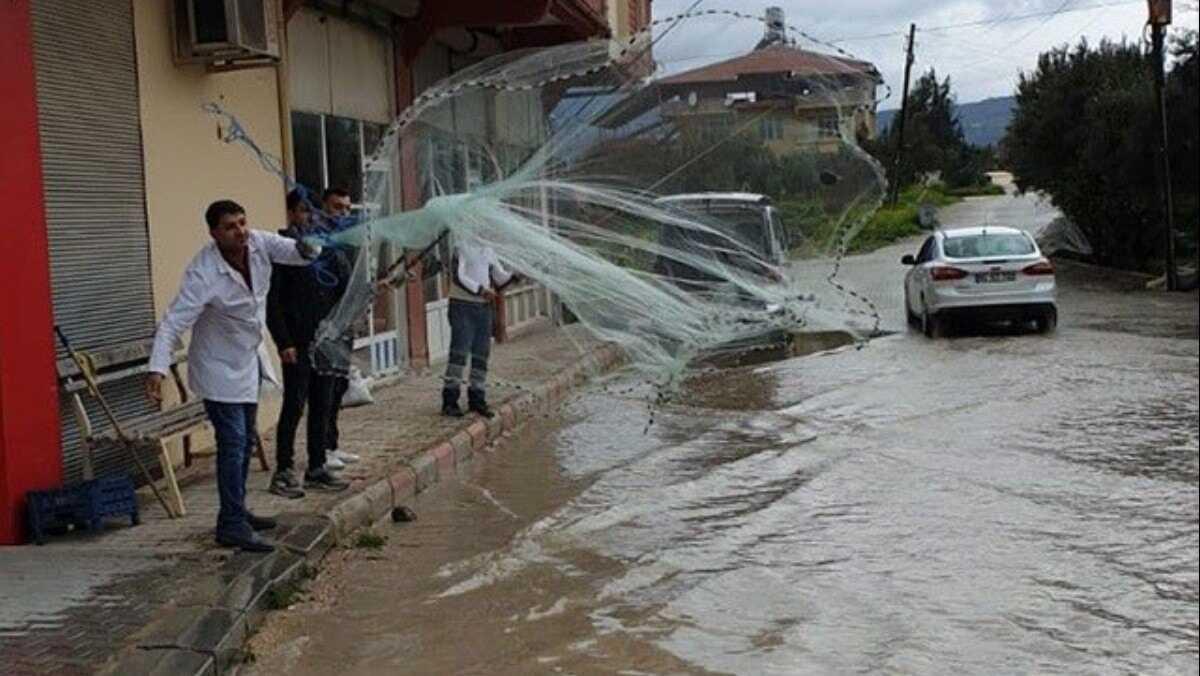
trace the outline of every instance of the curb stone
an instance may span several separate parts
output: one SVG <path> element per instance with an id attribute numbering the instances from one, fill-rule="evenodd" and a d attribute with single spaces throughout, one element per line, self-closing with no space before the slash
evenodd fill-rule
<path id="1" fill-rule="evenodd" d="M 242 659 L 245 641 L 261 624 L 268 611 L 268 599 L 271 591 L 300 577 L 305 567 L 319 561 L 332 545 L 330 521 L 326 518 L 310 514 L 280 514 L 280 546 L 267 557 L 237 552 L 225 560 L 215 574 L 194 580 L 154 622 L 140 630 L 132 648 L 118 655 L 98 672 L 118 676 L 130 674 L 215 676 L 235 672 Z"/>

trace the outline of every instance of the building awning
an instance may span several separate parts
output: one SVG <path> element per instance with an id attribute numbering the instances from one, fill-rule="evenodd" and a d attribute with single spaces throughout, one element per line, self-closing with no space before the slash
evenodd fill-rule
<path id="1" fill-rule="evenodd" d="M 473 2 L 469 0 L 423 0 L 417 16 L 399 27 L 401 53 L 406 62 L 414 59 L 421 48 L 437 31 L 447 28 L 479 28 L 498 32 L 507 48 L 543 46 L 609 35 L 600 0 L 528 0 L 524 2 Z"/>

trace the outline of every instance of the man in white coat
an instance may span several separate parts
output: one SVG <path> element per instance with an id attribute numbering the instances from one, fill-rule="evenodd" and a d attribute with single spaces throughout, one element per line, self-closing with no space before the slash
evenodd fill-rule
<path id="1" fill-rule="evenodd" d="M 254 533 L 276 526 L 272 519 L 253 516 L 245 506 L 245 488 L 256 431 L 255 424 L 261 379 L 278 384 L 263 346 L 266 304 L 273 264 L 306 265 L 319 254 L 319 247 L 248 227 L 244 208 L 231 200 L 213 202 L 204 213 L 212 240 L 197 253 L 184 271 L 181 288 L 158 327 L 149 364 L 147 395 L 161 402 L 162 381 L 168 373 L 173 353 L 187 329 L 193 329 L 189 350 L 189 387 L 202 399 L 217 438 L 217 475 L 220 506 L 215 529 L 218 544 L 259 552 L 270 552 L 275 547 Z"/>

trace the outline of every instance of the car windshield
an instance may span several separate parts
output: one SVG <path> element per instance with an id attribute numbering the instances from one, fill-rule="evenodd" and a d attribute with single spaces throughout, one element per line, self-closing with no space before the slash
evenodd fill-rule
<path id="1" fill-rule="evenodd" d="M 718 213 L 716 217 L 732 225 L 732 232 L 726 232 L 743 244 L 760 255 L 769 255 L 766 246 L 768 239 L 765 232 L 766 224 L 762 214 L 756 211 L 738 210 L 740 211 L 726 214 Z"/>
<path id="2" fill-rule="evenodd" d="M 1006 234 L 985 234 L 951 237 L 947 237 L 943 243 L 943 250 L 946 257 L 960 259 L 1027 255 L 1035 253 L 1034 243 L 1023 234 Z"/>
<path id="3" fill-rule="evenodd" d="M 759 257 L 770 258 L 772 253 L 769 247 L 768 227 L 762 210 L 758 208 L 711 206 L 704 202 L 689 203 L 683 202 L 672 206 L 708 217 L 703 221 L 718 231 L 735 240 Z M 691 231 L 684 233 L 678 228 L 664 228 L 662 241 L 677 246 L 681 243 L 691 244 L 706 248 L 729 248 L 733 245 L 716 234 L 707 234 Z"/>

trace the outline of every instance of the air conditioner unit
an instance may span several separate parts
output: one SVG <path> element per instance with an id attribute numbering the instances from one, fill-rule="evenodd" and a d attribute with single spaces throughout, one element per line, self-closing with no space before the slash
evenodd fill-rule
<path id="1" fill-rule="evenodd" d="M 183 63 L 234 64 L 274 63 L 280 59 L 280 14 L 278 0 L 177 0 L 173 3 L 176 62 Z"/>

